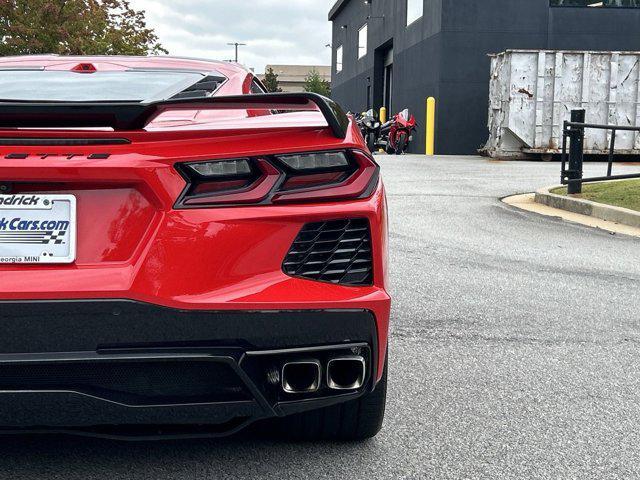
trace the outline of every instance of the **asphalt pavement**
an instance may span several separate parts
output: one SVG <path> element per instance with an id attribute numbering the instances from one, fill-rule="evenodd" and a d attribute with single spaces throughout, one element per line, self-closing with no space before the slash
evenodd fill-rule
<path id="1" fill-rule="evenodd" d="M 390 205 L 393 311 L 390 352 L 390 378 L 388 411 L 384 429 L 376 439 L 360 444 L 297 444 L 241 439 L 147 443 L 128 443 L 68 437 L 13 437 L 0 439 L 0 478 L 129 479 L 291 479 L 554 478 L 640 478 L 640 239 L 616 235 L 515 209 L 500 202 L 500 197 L 558 183 L 560 165 L 556 163 L 495 162 L 480 157 L 380 157 Z M 589 164 L 589 173 L 604 172 L 604 164 Z M 639 165 L 615 168 L 640 171 Z"/>

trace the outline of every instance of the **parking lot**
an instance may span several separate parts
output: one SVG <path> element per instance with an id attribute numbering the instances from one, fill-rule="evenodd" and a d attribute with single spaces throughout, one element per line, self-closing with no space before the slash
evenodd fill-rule
<path id="1" fill-rule="evenodd" d="M 0 439 L 0 470 L 2 478 L 155 478 L 160 479 L 217 478 L 346 478 L 352 480 L 363 478 L 627 478 L 640 475 L 640 373 L 638 296 L 640 276 L 640 239 L 616 235 L 517 210 L 501 203 L 499 197 L 557 183 L 560 168 L 557 163 L 497 162 L 482 158 L 431 158 L 408 156 L 379 158 L 387 186 L 390 206 L 393 309 L 390 354 L 390 379 L 388 413 L 384 429 L 376 439 L 362 444 L 286 444 L 250 439 L 133 444 L 62 437 L 25 437 Z M 603 165 L 589 164 L 590 173 L 603 172 Z M 617 171 L 639 169 L 630 165 Z"/>

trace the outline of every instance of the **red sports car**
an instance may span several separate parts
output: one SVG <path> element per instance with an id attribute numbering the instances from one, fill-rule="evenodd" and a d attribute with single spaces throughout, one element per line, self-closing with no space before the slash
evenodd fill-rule
<path id="1" fill-rule="evenodd" d="M 352 119 L 329 99 L 313 94 L 268 94 L 250 71 L 231 63 L 164 57 L 81 57 L 33 56 L 0 59 L 0 324 L 0 433 L 35 431 L 132 438 L 229 435 L 246 427 L 307 439 L 365 439 L 379 432 L 384 414 L 390 297 L 387 292 L 387 226 L 385 196 L 378 169 Z"/>

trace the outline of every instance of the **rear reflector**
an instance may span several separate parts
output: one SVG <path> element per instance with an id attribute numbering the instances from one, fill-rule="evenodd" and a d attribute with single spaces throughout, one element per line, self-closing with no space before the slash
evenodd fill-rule
<path id="1" fill-rule="evenodd" d="M 251 204 L 258 205 L 293 202 L 300 203 L 314 201 L 333 201 L 366 198 L 372 194 L 373 189 L 377 183 L 379 168 L 370 156 L 360 151 L 331 151 L 258 158 L 237 159 L 178 164 L 176 167 L 184 177 L 188 184 L 174 208 L 200 208 L 220 206 L 247 205 Z"/>

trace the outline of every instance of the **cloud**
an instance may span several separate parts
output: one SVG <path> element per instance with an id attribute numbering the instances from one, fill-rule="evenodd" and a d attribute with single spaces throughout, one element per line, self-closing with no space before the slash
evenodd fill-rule
<path id="1" fill-rule="evenodd" d="M 232 42 L 247 43 L 245 47 L 240 47 L 239 60 L 248 67 L 253 68 L 259 73 L 263 72 L 266 64 L 305 64 L 330 65 L 331 51 L 326 46 L 331 40 L 331 26 L 327 19 L 328 12 L 335 0 L 174 0 L 132 0 L 131 5 L 138 10 L 145 10 L 148 25 L 156 30 L 162 44 L 173 55 L 228 60 L 234 58 L 234 47 L 226 45 Z"/>

